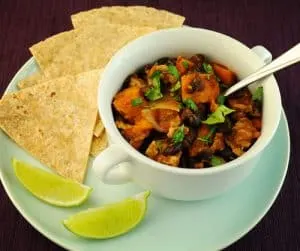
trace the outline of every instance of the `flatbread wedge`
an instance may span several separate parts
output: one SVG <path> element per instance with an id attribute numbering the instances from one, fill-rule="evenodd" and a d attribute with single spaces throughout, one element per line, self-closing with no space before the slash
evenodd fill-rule
<path id="1" fill-rule="evenodd" d="M 37 63 L 42 71 L 50 64 L 57 53 L 65 46 L 66 46 L 77 38 L 83 31 L 84 30 L 78 29 L 77 30 L 73 30 L 62 32 L 50 37 L 45 40 L 38 43 L 30 47 L 29 49 L 37 62 Z"/>
<path id="2" fill-rule="evenodd" d="M 46 77 L 40 72 L 38 71 L 27 77 L 19 81 L 19 83 L 17 85 L 19 89 L 21 89 L 25 88 L 30 87 L 39 83 L 45 82 L 46 81 Z"/>
<path id="3" fill-rule="evenodd" d="M 96 24 L 103 21 L 101 19 L 105 19 L 112 23 L 116 23 L 128 25 L 143 26 L 155 27 L 159 29 L 175 27 L 180 27 L 184 23 L 185 17 L 163 10 L 159 10 L 154 8 L 142 6 L 131 6 L 127 7 L 123 6 L 114 6 L 110 7 L 104 7 L 81 12 L 78 13 L 71 16 L 72 23 L 75 28 L 85 27 L 91 24 Z"/>
<path id="4" fill-rule="evenodd" d="M 91 147 L 90 155 L 94 157 L 95 157 L 100 153 L 107 147 L 108 143 L 108 141 L 107 136 L 105 131 L 103 131 L 101 135 L 98 137 L 94 136 L 93 139 Z"/>
<path id="5" fill-rule="evenodd" d="M 62 45 L 61 42 L 60 34 L 45 40 L 31 47 L 30 50 L 32 54 L 37 61 L 41 70 L 45 76 L 49 79 L 67 75 L 75 75 L 83 72 L 101 68 L 105 66 L 117 50 L 118 50 L 130 41 L 145 34 L 155 31 L 155 28 L 147 27 L 141 27 L 113 24 L 106 22 L 104 26 L 100 28 L 94 25 L 90 25 L 80 30 L 79 35 L 76 35 L 72 41 Z M 56 50 L 50 49 L 57 43 Z M 61 33 L 62 37 L 66 35 L 66 33 Z"/>
<path id="6" fill-rule="evenodd" d="M 84 180 L 97 112 L 97 106 L 96 101 L 98 81 L 100 74 L 98 70 L 80 74 L 76 76 L 67 76 L 52 80 L 5 95 L 0 102 L 0 127 L 19 145 L 45 164 L 62 176 L 80 182 Z"/>

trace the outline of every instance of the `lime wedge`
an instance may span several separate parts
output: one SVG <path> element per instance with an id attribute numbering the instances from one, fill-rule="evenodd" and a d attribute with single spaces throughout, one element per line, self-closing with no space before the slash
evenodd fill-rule
<path id="1" fill-rule="evenodd" d="M 85 211 L 80 212 L 70 217 L 66 221 L 65 219 L 63 223 L 66 228 L 75 234 L 79 236 L 87 238 L 100 239 L 105 239 L 115 237 L 128 232 L 140 223 L 144 217 L 147 209 L 147 199 L 150 194 L 150 191 L 146 191 L 135 196 L 116 203 L 105 205 L 101 207 L 89 209 Z"/>
<path id="2" fill-rule="evenodd" d="M 63 207 L 67 207 L 76 206 L 81 204 L 87 199 L 89 195 L 92 190 L 92 188 L 86 186 L 76 182 L 69 179 L 64 178 L 58 175 L 45 171 L 41 169 L 15 159 L 12 159 L 12 163 L 14 170 L 15 174 L 19 180 L 24 186 L 28 190 L 35 196 L 41 200 L 50 204 Z"/>

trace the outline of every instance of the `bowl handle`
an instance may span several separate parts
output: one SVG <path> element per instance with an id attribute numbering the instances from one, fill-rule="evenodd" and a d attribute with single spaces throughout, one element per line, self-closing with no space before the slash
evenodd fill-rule
<path id="1" fill-rule="evenodd" d="M 258 45 L 256 46 L 251 49 L 264 63 L 265 64 L 267 64 L 271 62 L 272 60 L 272 55 L 269 50 L 268 50 L 264 47 L 260 45 Z"/>
<path id="2" fill-rule="evenodd" d="M 119 146 L 115 144 L 113 144 L 106 149 L 97 156 L 93 162 L 93 169 L 95 173 L 104 183 L 109 184 L 122 184 L 126 183 L 130 181 L 130 176 L 128 172 L 128 168 L 126 168 L 127 162 L 130 158 L 128 154 Z"/>

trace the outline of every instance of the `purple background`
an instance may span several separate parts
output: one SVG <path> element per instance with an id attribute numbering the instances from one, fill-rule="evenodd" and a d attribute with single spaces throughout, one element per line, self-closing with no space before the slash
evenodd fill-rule
<path id="1" fill-rule="evenodd" d="M 54 0 L 18 0 L 0 0 L 0 96 L 2 94 L 9 82 L 17 71 L 31 55 L 28 50 L 31 45 L 47 37 L 71 28 L 70 15 L 76 12 L 106 5 L 147 5 L 172 11 L 185 16 L 188 25 L 210 29 L 232 36 L 250 47 L 260 44 L 269 49 L 275 57 L 300 41 L 300 0 L 288 1 L 276 1 L 218 0 L 196 1 L 180 0 L 132 1 Z M 296 155 L 296 149 L 300 149 L 300 133 L 298 119 L 300 115 L 300 64 L 275 74 L 281 89 L 283 104 L 288 118 L 292 141 L 291 159 L 288 174 L 282 190 L 272 208 L 259 224 L 248 234 L 236 243 L 231 246 L 226 250 L 300 250 L 300 154 Z M 62 250 L 60 248 L 48 240 L 31 227 L 16 210 L 1 187 L 0 192 L 0 250 Z"/>

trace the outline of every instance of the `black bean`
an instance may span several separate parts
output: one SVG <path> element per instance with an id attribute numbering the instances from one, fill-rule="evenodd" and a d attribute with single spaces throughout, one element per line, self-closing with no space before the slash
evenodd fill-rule
<path id="1" fill-rule="evenodd" d="M 193 111 L 187 108 L 184 108 L 181 113 L 181 117 L 182 121 L 183 121 L 188 125 L 192 127 L 199 127 L 199 126 L 201 123 L 201 118 L 200 113 L 195 114 Z"/>
<path id="2" fill-rule="evenodd" d="M 220 155 L 222 157 L 227 161 L 228 161 L 232 160 L 236 158 L 235 154 L 233 153 L 230 147 L 226 146 L 223 150 L 219 151 L 218 150 L 218 155 Z"/>
<path id="3" fill-rule="evenodd" d="M 157 60 L 157 64 L 160 65 L 167 64 L 169 59 L 168 57 L 163 57 Z"/>
<path id="4" fill-rule="evenodd" d="M 226 133 L 230 133 L 232 130 L 232 124 L 230 119 L 228 118 L 230 117 L 225 117 L 225 119 L 224 123 L 220 124 L 219 125 L 217 129 L 218 132 Z"/>
<path id="5" fill-rule="evenodd" d="M 186 134 L 182 143 L 183 145 L 183 147 L 188 148 L 192 145 L 197 136 L 197 133 L 195 129 L 193 128 L 189 128 L 189 130 L 187 134 Z"/>
<path id="6" fill-rule="evenodd" d="M 196 72 L 197 71 L 203 71 L 203 70 L 202 66 L 204 61 L 205 61 L 205 57 L 204 56 L 200 54 L 195 54 L 197 55 L 193 55 L 190 59 L 190 61 L 192 61 L 195 65 Z"/>
<path id="7" fill-rule="evenodd" d="M 192 82 L 191 83 L 191 87 L 193 91 L 193 92 L 198 91 L 203 91 L 205 87 L 205 86 L 202 80 L 197 78 L 194 78 Z"/>
<path id="8" fill-rule="evenodd" d="M 180 150 L 181 152 L 182 146 L 182 144 L 180 143 L 176 144 L 172 144 L 168 146 L 167 147 L 164 151 L 164 154 L 167 155 L 174 155 L 178 153 Z"/>

